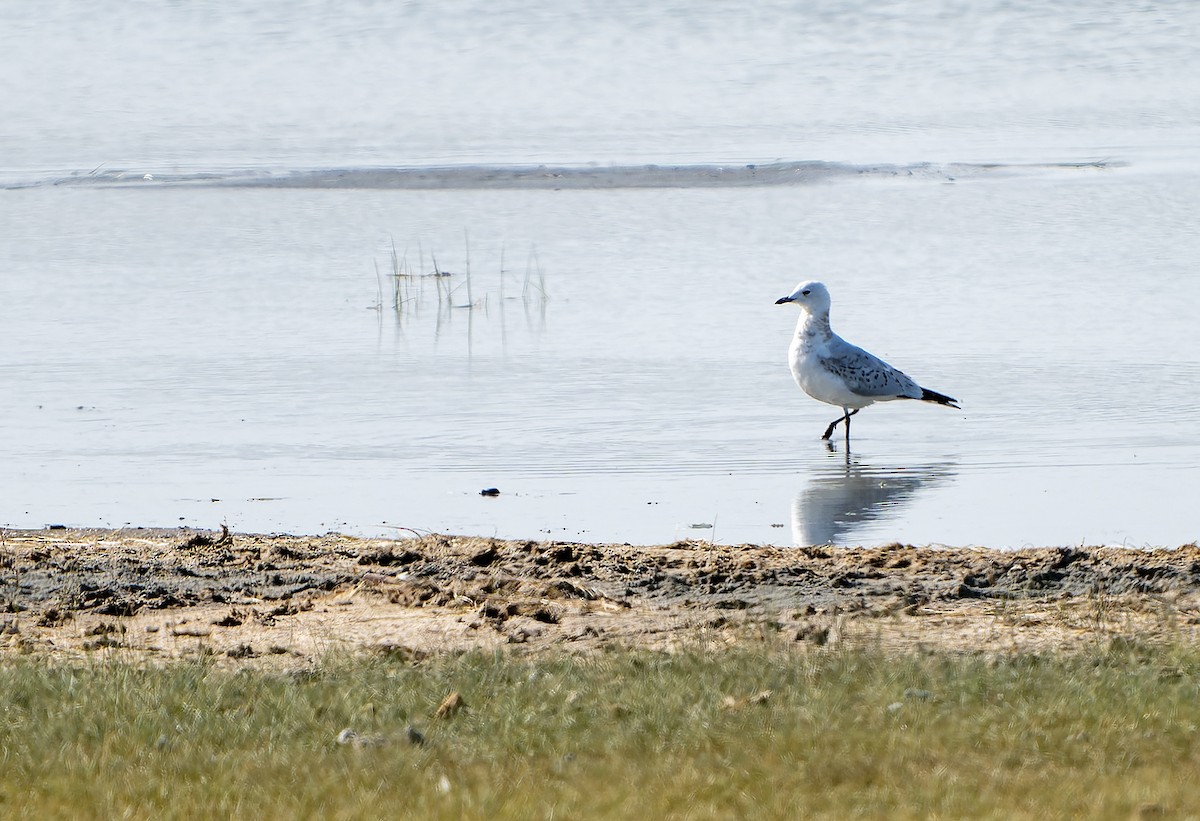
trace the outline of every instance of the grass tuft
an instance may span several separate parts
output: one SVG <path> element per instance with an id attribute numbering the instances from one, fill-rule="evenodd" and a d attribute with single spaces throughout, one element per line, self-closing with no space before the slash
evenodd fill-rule
<path id="1" fill-rule="evenodd" d="M 485 282 L 483 292 L 478 292 L 479 279 L 472 274 L 469 234 L 464 229 L 464 271 L 458 274 L 439 265 L 437 254 L 431 253 L 427 268 L 423 247 L 418 246 L 417 263 L 410 263 L 407 251 L 399 253 L 393 240 L 390 247 L 390 270 L 387 276 L 392 281 L 392 308 L 398 319 L 413 319 L 428 307 L 435 307 L 439 319 L 449 318 L 454 309 L 464 309 L 473 312 L 481 310 L 486 313 L 493 297 L 491 285 Z M 543 312 L 549 299 L 545 274 L 534 250 L 531 246 L 519 299 L 526 312 L 536 309 Z M 500 250 L 498 275 L 495 282 L 502 319 L 506 300 L 505 280 L 511 274 L 504 267 L 504 248 Z M 384 304 L 383 297 L 382 274 L 376 261 L 377 301 L 373 307 L 381 310 Z M 426 283 L 433 281 L 433 295 L 427 296 Z M 436 306 L 431 305 L 436 298 Z"/>

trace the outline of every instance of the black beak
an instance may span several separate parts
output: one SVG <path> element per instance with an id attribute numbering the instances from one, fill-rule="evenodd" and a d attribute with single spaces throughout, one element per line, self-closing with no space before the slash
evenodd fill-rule
<path id="1" fill-rule="evenodd" d="M 774 303 L 777 305 L 788 303 L 794 301 L 789 297 L 783 297 L 779 299 Z"/>

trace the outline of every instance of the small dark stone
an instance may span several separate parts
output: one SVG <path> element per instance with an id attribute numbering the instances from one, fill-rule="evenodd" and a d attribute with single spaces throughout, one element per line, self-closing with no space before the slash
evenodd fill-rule
<path id="1" fill-rule="evenodd" d="M 959 599 L 975 599 L 987 597 L 987 593 L 975 587 L 962 582 L 952 596 Z"/>
<path id="2" fill-rule="evenodd" d="M 480 496 L 495 497 L 500 495 L 500 490 L 494 487 L 490 487 L 484 489 L 480 491 Z"/>
<path id="3" fill-rule="evenodd" d="M 424 558 L 422 554 L 414 551 L 405 549 L 397 553 L 389 548 L 375 552 L 368 552 L 360 555 L 358 561 L 359 565 L 370 565 L 389 566 L 410 564 Z"/>
<path id="4" fill-rule="evenodd" d="M 488 566 L 498 561 L 499 555 L 493 546 L 489 546 L 471 556 L 469 560 L 471 565 L 479 567 Z"/>
<path id="5" fill-rule="evenodd" d="M 718 600 L 713 602 L 713 607 L 718 609 L 737 610 L 743 610 L 747 609 L 751 606 L 749 602 L 742 599 L 732 598 L 730 599 Z"/>
<path id="6" fill-rule="evenodd" d="M 136 615 L 141 608 L 140 603 L 120 598 L 110 598 L 104 603 L 95 609 L 96 613 L 102 615 L 124 617 L 128 617 Z"/>
<path id="7" fill-rule="evenodd" d="M 549 557 L 554 561 L 562 563 L 570 562 L 576 560 L 576 552 L 571 545 L 559 545 L 553 549 Z"/>
<path id="8" fill-rule="evenodd" d="M 560 620 L 559 614 L 550 608 L 538 606 L 529 611 L 527 615 L 537 621 L 552 624 L 558 624 Z"/>
<path id="9" fill-rule="evenodd" d="M 222 618 L 213 622 L 213 626 L 232 627 L 239 626 L 244 623 L 245 618 L 243 614 L 235 610 L 233 610 Z"/>

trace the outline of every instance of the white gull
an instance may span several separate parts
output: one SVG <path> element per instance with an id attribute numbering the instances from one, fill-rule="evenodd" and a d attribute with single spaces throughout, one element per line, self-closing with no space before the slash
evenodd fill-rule
<path id="1" fill-rule="evenodd" d="M 837 424 L 844 421 L 846 443 L 850 437 L 850 417 L 875 402 L 902 399 L 913 399 L 958 408 L 956 399 L 921 387 L 905 374 L 866 351 L 845 341 L 831 330 L 829 316 L 831 301 L 828 289 L 820 281 L 801 282 L 790 295 L 780 298 L 775 304 L 793 303 L 800 306 L 802 311 L 789 351 L 790 369 L 797 384 L 813 399 L 843 408 L 843 416 L 833 421 L 824 432 L 822 439 L 830 439 Z"/>

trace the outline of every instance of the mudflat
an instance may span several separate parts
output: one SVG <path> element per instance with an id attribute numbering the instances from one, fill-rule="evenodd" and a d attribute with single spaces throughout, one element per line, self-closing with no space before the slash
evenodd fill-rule
<path id="1" fill-rule="evenodd" d="M 245 534 L 188 530 L 47 530 L 0 531 L 0 653 L 70 659 L 97 655 L 153 664 L 204 656 L 224 664 L 269 667 L 305 666 L 330 653 L 378 653 L 412 657 L 477 649 L 508 649 L 528 653 L 589 653 L 608 647 L 646 648 L 729 647 L 764 641 L 795 643 L 797 647 L 864 644 L 899 653 L 919 649 L 988 654 L 1071 652 L 1101 643 L 1195 641 L 1200 631 L 1200 549 L 1195 544 L 1151 550 L 1083 546 L 1000 551 L 895 545 L 869 549 L 728 546 L 694 542 L 647 546 L 488 539 L 431 534 L 398 539 Z"/>

